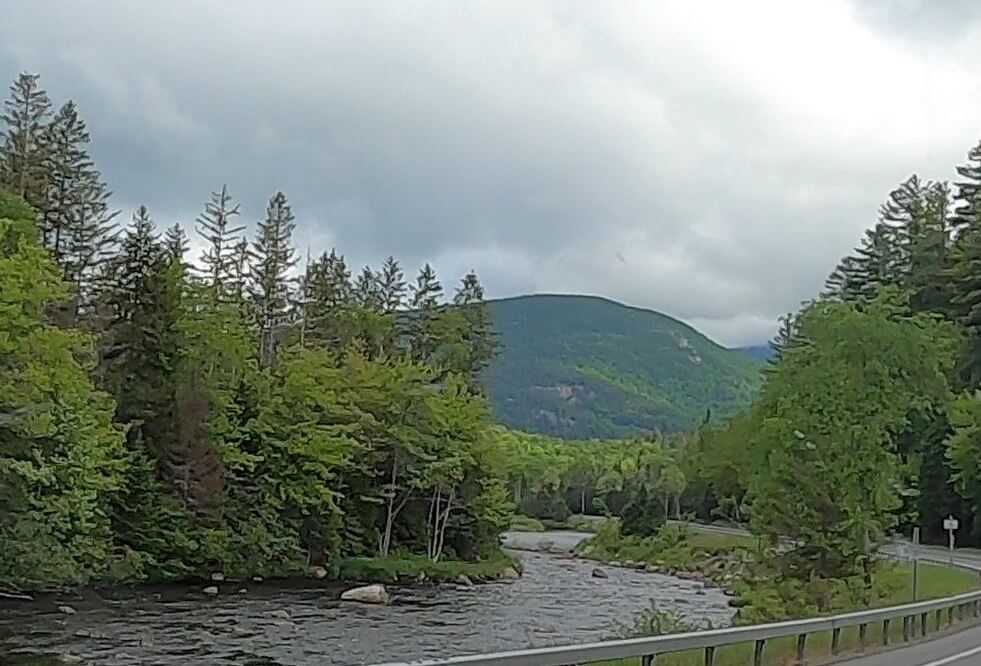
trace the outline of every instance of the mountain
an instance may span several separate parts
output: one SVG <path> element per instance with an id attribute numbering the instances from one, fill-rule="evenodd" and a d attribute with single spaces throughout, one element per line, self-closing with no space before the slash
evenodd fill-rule
<path id="1" fill-rule="evenodd" d="M 527 431 L 570 438 L 619 437 L 648 432 L 656 428 L 666 432 L 695 427 L 704 420 L 708 409 L 714 417 L 728 415 L 748 405 L 761 385 L 760 362 L 740 352 L 723 348 L 686 324 L 657 312 L 628 306 L 594 296 L 532 295 L 491 301 L 490 306 L 504 349 L 486 373 L 487 387 L 497 419 L 505 425 Z"/>
<path id="2" fill-rule="evenodd" d="M 769 343 L 761 345 L 756 345 L 737 347 L 733 350 L 740 352 L 760 361 L 766 361 L 773 357 L 775 352 L 771 345 Z"/>

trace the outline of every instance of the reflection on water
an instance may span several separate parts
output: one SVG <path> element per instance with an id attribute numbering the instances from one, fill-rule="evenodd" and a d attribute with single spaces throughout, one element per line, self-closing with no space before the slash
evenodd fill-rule
<path id="1" fill-rule="evenodd" d="M 733 614 L 721 592 L 692 581 L 604 566 L 609 578 L 592 578 L 594 563 L 552 555 L 521 552 L 526 573 L 520 581 L 463 587 L 453 585 L 392 587 L 393 605 L 386 607 L 339 603 L 340 587 L 306 582 L 304 588 L 278 583 L 251 585 L 245 594 L 236 593 L 241 584 L 225 583 L 218 597 L 208 598 L 195 587 L 153 587 L 42 597 L 33 602 L 0 602 L 0 663 L 49 664 L 45 656 L 78 655 L 89 664 L 267 664 L 290 665 L 359 664 L 396 661 L 609 639 L 613 621 L 627 621 L 654 598 L 659 606 L 717 625 L 726 624 Z M 57 606 L 67 604 L 78 610 L 76 615 L 62 615 Z"/>

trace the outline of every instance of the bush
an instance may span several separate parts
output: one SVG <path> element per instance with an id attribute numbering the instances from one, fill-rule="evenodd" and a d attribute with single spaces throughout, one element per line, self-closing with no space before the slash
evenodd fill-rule
<path id="1" fill-rule="evenodd" d="M 512 519 L 510 525 L 510 529 L 517 531 L 528 532 L 541 532 L 545 531 L 545 527 L 541 521 L 535 518 L 521 515 L 515 515 Z"/>
<path id="2" fill-rule="evenodd" d="M 624 509 L 622 517 L 622 524 L 621 528 L 624 535 L 647 537 L 656 534 L 660 528 L 666 521 L 663 503 L 657 497 L 649 495 L 645 487 L 642 484 L 638 491 Z"/>
<path id="3" fill-rule="evenodd" d="M 710 622 L 696 623 L 678 613 L 659 609 L 654 600 L 650 600 L 650 606 L 642 611 L 628 624 L 614 623 L 614 632 L 620 638 L 638 638 L 688 632 L 714 628 Z"/>

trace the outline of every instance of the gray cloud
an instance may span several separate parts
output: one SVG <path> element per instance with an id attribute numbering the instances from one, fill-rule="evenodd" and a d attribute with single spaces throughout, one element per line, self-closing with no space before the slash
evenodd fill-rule
<path id="1" fill-rule="evenodd" d="M 0 74 L 11 80 L 19 70 L 39 71 L 54 98 L 75 97 L 91 125 L 94 155 L 125 209 L 145 202 L 160 222 L 192 221 L 211 190 L 227 182 L 251 222 L 261 217 L 265 201 L 277 188 L 286 191 L 299 218 L 298 245 L 320 251 L 335 243 L 356 266 L 395 254 L 410 268 L 432 259 L 447 284 L 475 268 L 495 297 L 533 291 L 594 293 L 681 316 L 728 345 L 763 341 L 774 331 L 776 318 L 816 292 L 835 261 L 855 243 L 889 189 L 912 172 L 945 179 L 981 133 L 977 110 L 981 104 L 981 32 L 976 12 L 953 19 L 935 3 L 787 3 L 771 0 L 738 3 L 426 2 L 403 3 L 313 2 L 206 2 L 135 3 L 113 0 L 66 3 L 37 0 L 5 8 L 5 38 L 0 47 Z"/>

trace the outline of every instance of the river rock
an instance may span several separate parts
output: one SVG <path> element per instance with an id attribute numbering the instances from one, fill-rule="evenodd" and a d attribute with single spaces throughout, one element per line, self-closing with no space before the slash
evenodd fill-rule
<path id="1" fill-rule="evenodd" d="M 207 595 L 212 596 L 216 596 L 219 592 L 219 588 L 216 586 L 208 586 L 203 588 L 202 592 Z"/>
<path id="2" fill-rule="evenodd" d="M 212 572 L 210 578 L 212 582 L 224 582 L 225 578 L 222 572 Z"/>
<path id="3" fill-rule="evenodd" d="M 467 587 L 472 587 L 474 584 L 472 580 L 465 574 L 462 574 L 457 577 L 456 582 L 458 584 Z"/>
<path id="4" fill-rule="evenodd" d="M 324 567 L 319 566 L 312 569 L 312 575 L 318 579 L 322 579 L 326 577 L 328 572 Z"/>
<path id="5" fill-rule="evenodd" d="M 697 576 L 693 573 L 686 571 L 679 571 L 675 574 L 677 578 L 684 580 L 697 580 Z"/>
<path id="6" fill-rule="evenodd" d="M 291 615 L 289 611 L 285 609 L 277 609 L 269 612 L 269 616 L 280 619 L 289 620 L 291 619 Z"/>
<path id="7" fill-rule="evenodd" d="M 58 606 L 59 613 L 60 612 L 66 615 L 75 615 L 76 611 L 73 607 L 66 605 L 62 605 Z"/>
<path id="8" fill-rule="evenodd" d="M 81 656 L 68 653 L 62 653 L 58 658 L 59 662 L 65 664 L 75 664 L 82 663 L 83 660 Z"/>
<path id="9" fill-rule="evenodd" d="M 593 578 L 607 579 L 609 577 L 607 573 L 603 570 L 598 568 L 593 568 L 591 574 Z"/>
<path id="10" fill-rule="evenodd" d="M 377 604 L 385 605 L 389 603 L 389 596 L 384 586 L 379 584 L 375 584 L 362 587 L 354 588 L 343 592 L 341 596 L 341 600 L 346 601 L 353 601 L 362 603 Z"/>
<path id="11" fill-rule="evenodd" d="M 255 583 L 261 583 L 264 579 L 260 576 L 253 576 L 251 580 Z"/>
<path id="12" fill-rule="evenodd" d="M 237 591 L 238 594 L 247 594 L 248 591 L 247 588 L 242 587 L 244 588 L 239 588 Z"/>
<path id="13" fill-rule="evenodd" d="M 34 597 L 28 594 L 27 594 L 0 592 L 0 599 L 20 600 L 25 601 L 33 601 Z"/>
<path id="14" fill-rule="evenodd" d="M 547 624 L 537 628 L 537 632 L 545 634 L 553 634 L 558 633 L 558 629 L 555 625 Z"/>
<path id="15" fill-rule="evenodd" d="M 617 567 L 621 566 L 621 563 L 618 561 L 614 560 L 609 562 L 609 566 Z"/>
<path id="16" fill-rule="evenodd" d="M 500 578 L 504 580 L 516 580 L 520 579 L 521 575 L 515 568 L 511 567 L 507 567 L 500 573 Z"/>

